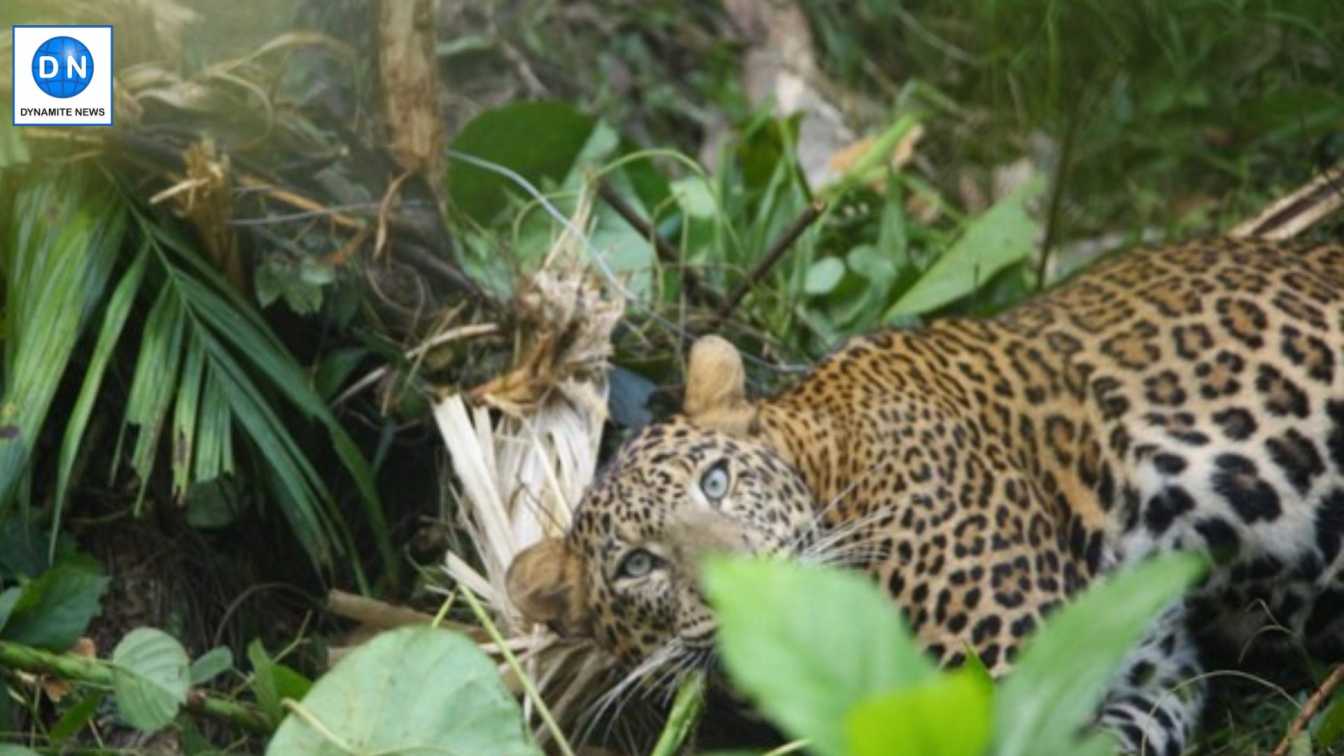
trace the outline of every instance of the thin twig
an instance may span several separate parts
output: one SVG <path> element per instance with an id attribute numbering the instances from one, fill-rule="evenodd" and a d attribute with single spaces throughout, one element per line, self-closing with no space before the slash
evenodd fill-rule
<path id="1" fill-rule="evenodd" d="M 1243 222 L 1228 232 L 1228 236 L 1235 238 L 1261 238 L 1273 240 L 1284 240 L 1292 238 L 1322 219 L 1344 206 L 1344 162 L 1325 170 L 1311 181 L 1289 195 L 1278 200 L 1262 210 L 1258 215 Z"/>
<path id="2" fill-rule="evenodd" d="M 825 210 L 826 204 L 819 200 L 812 203 L 777 239 L 763 258 L 731 294 L 719 309 L 712 323 L 715 327 L 730 315 L 745 296 L 771 269 L 804 231 L 816 221 Z"/>
<path id="3" fill-rule="evenodd" d="M 403 243 L 395 245 L 395 254 L 406 259 L 413 267 L 436 275 L 449 284 L 466 293 L 469 300 L 480 304 L 492 311 L 499 312 L 504 308 L 494 297 L 488 294 L 468 275 L 453 264 L 418 244 L 410 243 Z"/>
<path id="4" fill-rule="evenodd" d="M 1290 725 L 1283 738 L 1270 756 L 1287 756 L 1292 746 L 1293 742 L 1309 723 L 1313 717 L 1334 691 L 1344 680 L 1344 663 L 1335 668 L 1313 693 Z"/>
<path id="5" fill-rule="evenodd" d="M 1080 108 L 1075 107 L 1070 113 L 1057 163 L 1047 211 L 1045 232 L 1041 247 L 1037 271 L 1037 289 L 1042 290 L 1046 287 L 1049 259 L 1060 235 L 1061 214 L 1065 192 L 1081 121 Z"/>
<path id="6" fill-rule="evenodd" d="M 674 247 L 658 234 L 651 224 L 644 219 L 614 190 L 604 182 L 597 182 L 597 193 L 609 206 L 643 237 L 648 239 L 653 246 L 659 259 L 665 264 L 680 268 L 687 296 L 699 300 L 715 308 L 722 307 L 724 301 L 721 295 L 705 286 L 694 271 L 681 265 L 680 254 Z"/>

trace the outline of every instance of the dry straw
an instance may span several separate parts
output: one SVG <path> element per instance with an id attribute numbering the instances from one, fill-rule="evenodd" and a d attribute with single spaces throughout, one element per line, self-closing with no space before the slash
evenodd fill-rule
<path id="1" fill-rule="evenodd" d="M 612 661 L 592 644 L 564 641 L 546 629 L 526 622 L 508 600 L 504 576 L 516 553 L 543 537 L 562 534 L 569 525 L 573 510 L 596 471 L 601 433 L 606 419 L 607 373 L 612 331 L 625 310 L 623 298 L 584 262 L 585 242 L 577 233 L 587 225 L 592 199 L 587 194 L 537 272 L 520 284 L 514 304 L 516 328 L 513 366 L 507 372 L 466 394 L 450 393 L 435 404 L 434 415 L 460 485 L 459 524 L 474 545 L 480 568 L 451 552 L 444 567 L 455 582 L 470 589 L 485 603 L 508 648 L 517 652 L 524 668 L 561 724 L 573 727 L 578 716 L 604 685 Z"/>

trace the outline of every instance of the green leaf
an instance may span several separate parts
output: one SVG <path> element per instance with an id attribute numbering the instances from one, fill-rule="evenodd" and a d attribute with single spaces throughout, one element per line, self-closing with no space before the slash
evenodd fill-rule
<path id="1" fill-rule="evenodd" d="M 174 405 L 171 440 L 172 458 L 173 495 L 180 501 L 185 495 L 192 482 L 191 470 L 197 436 L 200 401 L 203 388 L 205 364 L 204 351 L 200 339 L 193 333 L 188 339 L 187 352 L 181 375 L 180 386 Z"/>
<path id="2" fill-rule="evenodd" d="M 118 260 L 127 218 L 120 196 L 95 173 L 68 168 L 59 172 L 36 174 L 23 181 L 11 200 L 0 203 L 0 274 L 5 278 L 4 357 L 4 395 L 0 405 L 0 513 L 7 507 L 19 481 L 27 469 L 38 434 L 82 330 L 100 302 L 112 269 Z"/>
<path id="3" fill-rule="evenodd" d="M 243 509 L 243 503 L 237 487 L 231 478 L 218 478 L 192 484 L 185 495 L 186 518 L 187 524 L 193 528 L 202 529 L 216 529 L 226 527 L 236 522 Z"/>
<path id="4" fill-rule="evenodd" d="M 90 722 L 107 695 L 107 691 L 101 690 L 93 690 L 84 695 L 64 712 L 60 718 L 52 727 L 48 734 L 52 744 L 58 746 L 78 732 Z"/>
<path id="5" fill-rule="evenodd" d="M 257 267 L 254 279 L 258 300 L 262 308 L 267 307 L 279 298 L 283 298 L 287 306 L 295 313 L 302 316 L 316 313 L 322 306 L 324 287 L 335 281 L 335 274 L 331 267 L 306 258 L 296 263 L 278 255 L 272 255 Z"/>
<path id="6" fill-rule="evenodd" d="M 848 268 L 866 279 L 874 287 L 885 291 L 897 278 L 898 270 L 894 257 L 887 249 L 865 244 L 852 248 L 845 258 Z"/>
<path id="7" fill-rule="evenodd" d="M 519 706 L 503 686 L 495 665 L 466 637 L 429 627 L 410 627 L 382 633 L 341 660 L 335 667 L 315 683 L 301 705 L 309 716 L 342 742 L 338 747 L 300 716 L 287 716 L 266 750 L 269 755 L 347 756 L 349 749 L 359 753 L 399 753 L 432 752 L 449 756 L 474 756 L 478 754 L 539 756 L 540 752 L 525 734 Z"/>
<path id="8" fill-rule="evenodd" d="M 329 401 L 335 397 L 361 362 L 370 356 L 371 351 L 363 347 L 347 347 L 330 350 L 324 354 L 317 368 L 313 381 L 315 389 L 324 401 Z"/>
<path id="9" fill-rule="evenodd" d="M 890 256 L 870 244 L 853 247 L 845 257 L 846 267 L 856 275 L 847 275 L 840 285 L 828 295 L 826 311 L 833 322 L 844 327 L 849 332 L 868 329 L 877 324 L 897 276 L 897 270 Z"/>
<path id="10" fill-rule="evenodd" d="M 21 134 L 21 130 L 13 125 L 12 112 L 9 107 L 0 108 L 4 119 L 0 121 L 0 169 L 29 162 L 29 153 L 25 142 Z"/>
<path id="11" fill-rule="evenodd" d="M 993 714 L 993 685 L 973 672 L 963 670 L 952 674 L 937 676 L 910 688 L 865 699 L 846 716 L 851 756 L 984 756 L 990 743 Z"/>
<path id="12" fill-rule="evenodd" d="M 53 558 L 60 529 L 63 509 L 76 459 L 113 350 L 119 339 L 132 305 L 140 291 L 149 251 L 147 241 L 141 244 L 138 252 L 110 297 L 101 317 L 101 324 L 91 359 L 85 369 L 84 379 L 77 399 L 66 426 L 59 457 L 56 488 L 48 555 Z"/>
<path id="13" fill-rule="evenodd" d="M 127 634 L 115 648 L 112 656 L 114 693 L 119 712 L 129 724 L 145 732 L 157 731 L 172 721 L 185 701 L 189 686 L 189 658 L 179 642 L 162 631 L 141 626 Z"/>
<path id="14" fill-rule="evenodd" d="M 0 593 L 0 638 L 4 637 L 3 631 L 14 608 L 23 593 L 22 587 L 14 586 Z M 0 691 L 1 697 L 4 691 Z"/>
<path id="15" fill-rule="evenodd" d="M 22 587 L 22 594 L 16 603 L 0 637 L 13 642 L 59 652 L 69 649 L 86 629 L 89 622 L 100 610 L 100 598 L 109 582 L 107 578 L 81 567 L 68 564 L 59 564 Z"/>
<path id="16" fill-rule="evenodd" d="M 221 646 L 212 649 L 191 663 L 190 670 L 190 684 L 194 686 L 201 685 L 211 680 L 220 674 L 232 668 L 233 664 L 232 651 L 227 647 Z"/>
<path id="17" fill-rule="evenodd" d="M 10 733 L 19 731 L 18 720 L 16 706 L 6 685 L 0 685 L 0 732 Z M 0 756 L 14 756 L 18 754 L 25 756 L 30 752 L 14 750 L 6 751 L 10 746 L 0 745 Z"/>
<path id="18" fill-rule="evenodd" d="M 202 472 L 232 469 L 231 420 L 236 418 L 267 466 L 268 479 L 280 485 L 272 492 L 315 565 L 330 566 L 332 555 L 354 548 L 342 511 L 333 498 L 324 476 L 319 474 L 276 413 L 271 401 L 255 383 L 249 372 L 264 374 L 277 394 L 326 428 L 335 452 L 353 480 L 389 578 L 395 582 L 400 567 L 369 466 L 357 446 L 313 388 L 306 372 L 299 366 L 251 305 L 175 231 L 155 222 L 132 206 L 139 227 L 151 246 L 192 325 L 194 338 L 201 339 L 207 364 L 198 431 L 197 479 L 209 479 Z M 350 564 L 361 587 L 366 582 L 357 560 Z"/>
<path id="19" fill-rule="evenodd" d="M 821 296 L 829 293 L 839 284 L 845 273 L 845 263 L 838 257 L 823 257 L 812 264 L 809 268 L 805 277 L 804 286 L 805 293 L 811 296 Z"/>
<path id="20" fill-rule="evenodd" d="M 251 686 L 261 708 L 273 721 L 279 722 L 284 716 L 283 700 L 288 699 L 298 701 L 305 697 L 313 683 L 288 666 L 272 660 L 259 640 L 254 640 L 248 647 L 248 657 L 253 667 Z"/>
<path id="21" fill-rule="evenodd" d="M 992 686 L 994 682 L 991 674 L 976 651 L 968 645 L 964 646 L 965 659 L 961 671 L 971 674 L 984 682 L 984 683 Z"/>
<path id="22" fill-rule="evenodd" d="M 706 180 L 698 175 L 693 175 L 671 182 L 671 190 L 684 211 L 688 216 L 700 218 L 711 218 L 715 216 L 718 210 L 718 204 Z"/>
<path id="23" fill-rule="evenodd" d="M 22 746 L 0 744 L 0 756 L 40 756 L 38 752 Z"/>
<path id="24" fill-rule="evenodd" d="M 1330 703 L 1318 720 L 1314 732 L 1314 738 L 1319 745 L 1324 748 L 1330 748 L 1339 742 L 1344 736 L 1344 692 L 1337 691 L 1333 696 Z M 3 611 L 0 611 L 0 628 L 3 624 Z M 0 604 L 3 600 L 3 595 L 0 593 Z"/>
<path id="25" fill-rule="evenodd" d="M 1038 179 L 1030 182 L 996 204 L 982 215 L 968 223 L 961 237 L 924 272 L 885 314 L 884 319 L 889 322 L 901 316 L 923 314 L 961 298 L 988 282 L 997 271 L 1032 254 L 1039 226 L 1027 213 L 1025 206 L 1041 193 L 1044 183 Z"/>
<path id="26" fill-rule="evenodd" d="M 212 481 L 234 471 L 232 440 L 232 411 L 222 388 L 212 369 L 206 373 L 197 433 L 194 481 Z"/>
<path id="27" fill-rule="evenodd" d="M 32 519 L 17 515 L 0 518 L 0 579 L 12 579 L 18 577 L 36 577 L 49 568 L 52 563 L 43 547 L 43 538 L 40 529 L 33 523 Z"/>
<path id="28" fill-rule="evenodd" d="M 1096 583 L 1052 616 L 1036 636 L 1028 642 L 1013 673 L 1006 678 L 998 694 L 996 716 L 997 756 L 1023 756 L 1043 754 L 1072 754 L 1078 746 L 1077 733 L 1092 719 L 1110 680 L 1157 614 L 1183 593 L 1205 570 L 1203 559 L 1192 554 L 1172 554 L 1157 558 Z"/>
<path id="29" fill-rule="evenodd" d="M 855 573 L 777 562 L 737 559 L 708 561 L 705 571 L 705 590 L 718 618 L 718 645 L 734 684 L 758 701 L 763 712 L 791 736 L 810 740 L 816 753 L 837 756 L 846 752 L 845 713 L 863 699 L 922 681 L 934 674 L 934 666 L 916 647 L 892 603 L 869 578 Z"/>
<path id="30" fill-rule="evenodd" d="M 887 182 L 876 247 L 880 249 L 898 272 L 908 266 L 910 261 L 908 248 L 909 224 L 903 205 L 904 194 L 897 176 L 890 175 Z"/>
<path id="31" fill-rule="evenodd" d="M 561 102 L 522 102 L 508 105 L 484 112 L 465 125 L 451 144 L 453 150 L 504 166 L 540 188 L 545 178 L 558 182 L 566 176 L 594 130 L 596 120 Z M 507 193 L 519 191 L 509 180 L 495 173 L 460 160 L 450 162 L 447 178 L 448 193 L 454 203 L 477 223 L 488 226 L 507 205 Z"/>
<path id="32" fill-rule="evenodd" d="M 126 402 L 125 424 L 139 426 L 131 464 L 141 483 L 136 503 L 137 513 L 158 456 L 157 451 L 165 420 L 174 399 L 184 350 L 182 346 L 186 322 L 181 301 L 174 286 L 163 285 L 146 319 L 132 382 Z"/>

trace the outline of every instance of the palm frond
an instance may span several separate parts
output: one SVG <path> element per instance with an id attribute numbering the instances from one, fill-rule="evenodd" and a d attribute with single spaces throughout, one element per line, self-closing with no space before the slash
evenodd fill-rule
<path id="1" fill-rule="evenodd" d="M 103 300 L 103 293 L 119 255 L 128 220 L 118 193 L 98 173 L 68 168 L 62 171 L 29 175 L 3 210 L 0 261 L 5 279 L 4 360 L 4 400 L 0 407 L 0 513 L 10 506 L 20 479 L 27 473 L 37 436 L 84 327 Z"/>
<path id="2" fill-rule="evenodd" d="M 123 274 L 102 313 L 101 324 L 92 357 L 85 371 L 84 379 L 73 410 L 65 428 L 58 464 L 56 493 L 54 498 L 52 524 L 49 545 L 49 557 L 54 558 L 64 505 L 76 459 L 111 356 L 123 330 L 132 305 L 140 290 L 148 257 L 148 246 L 142 243 L 132 263 Z"/>
<path id="3" fill-rule="evenodd" d="M 229 430 L 236 420 L 268 469 L 281 510 L 313 561 L 320 566 L 330 566 L 334 556 L 351 552 L 354 542 L 331 490 L 275 410 L 273 395 L 277 395 L 325 428 L 337 456 L 355 482 L 370 527 L 386 567 L 395 578 L 398 565 L 369 463 L 314 389 L 308 376 L 249 303 L 180 235 L 135 208 L 133 215 L 164 275 L 163 291 L 177 303 L 184 332 L 176 347 L 186 350 L 185 360 L 160 363 L 181 385 L 173 399 L 173 485 L 180 494 L 192 482 L 204 481 L 234 468 Z M 157 412 L 162 406 L 148 406 L 139 433 L 153 435 L 148 443 L 156 445 L 164 417 Z M 143 480 L 149 471 L 136 466 Z M 265 391 L 256 380 L 266 377 Z M 192 449 L 197 456 L 192 470 Z"/>

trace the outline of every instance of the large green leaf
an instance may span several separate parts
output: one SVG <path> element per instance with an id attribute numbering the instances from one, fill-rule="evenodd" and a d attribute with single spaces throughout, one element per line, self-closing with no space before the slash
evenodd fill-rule
<path id="1" fill-rule="evenodd" d="M 913 643 L 894 606 L 868 578 L 855 573 L 776 562 L 733 559 L 707 563 L 704 585 L 719 621 L 718 644 L 728 670 L 737 686 L 757 700 L 763 712 L 792 736 L 809 739 L 815 752 L 828 756 L 846 754 L 845 715 L 862 700 L 925 680 L 935 673 L 934 666 Z"/>
<path id="2" fill-rule="evenodd" d="M 119 194 L 96 173 L 71 168 L 58 172 L 34 174 L 21 185 L 11 200 L 0 205 L 0 267 L 5 278 L 4 357 L 4 396 L 0 406 L 0 513 L 7 507 L 21 476 L 25 473 L 39 431 L 83 327 L 102 300 L 103 291 L 119 255 L 127 217 Z"/>
<path id="3" fill-rule="evenodd" d="M 982 215 L 968 223 L 961 237 L 916 280 L 886 312 L 884 319 L 889 322 L 904 316 L 924 314 L 966 296 L 987 282 L 1000 270 L 1031 255 L 1035 246 L 1039 225 L 1027 214 L 1026 205 L 1039 195 L 1044 185 L 1039 179 L 1030 182 L 1000 201 Z"/>
<path id="4" fill-rule="evenodd" d="M 1013 673 L 1008 676 L 997 695 L 995 756 L 1029 756 L 1081 753 L 1077 734 L 1093 718 L 1109 681 L 1158 613 L 1176 599 L 1204 572 L 1205 564 L 1199 556 L 1187 554 L 1166 555 L 1097 583 L 1054 615 L 1025 648 Z M 1095 742 L 1107 736 L 1099 734 L 1088 747 L 1101 748 Z"/>
<path id="5" fill-rule="evenodd" d="M 459 635 L 430 627 L 410 627 L 383 633 L 351 653 L 315 683 L 301 704 L 303 716 L 292 714 L 285 719 L 266 751 L 270 755 L 346 756 L 350 753 L 433 753 L 448 756 L 496 756 L 540 756 L 525 734 L 519 706 L 504 688 L 495 665 L 470 641 Z M 341 743 L 334 743 L 308 720 L 316 721 Z"/>
<path id="6" fill-rule="evenodd" d="M 22 592 L 10 613 L 8 621 L 0 632 L 1 639 L 58 652 L 68 650 L 85 630 L 89 622 L 99 611 L 101 597 L 109 582 L 107 578 L 79 565 L 61 563 L 22 586 Z"/>
<path id="7" fill-rule="evenodd" d="M 148 732 L 156 731 L 171 722 L 185 701 L 189 685 L 189 658 L 180 643 L 162 631 L 153 628 L 141 627 L 130 632 L 118 643 L 112 655 L 114 692 L 118 710 L 124 719 L 138 729 Z"/>
<path id="8" fill-rule="evenodd" d="M 965 670 L 949 675 L 942 675 L 906 689 L 873 697 L 858 704 L 847 716 L 851 756 L 983 756 L 990 744 L 993 719 L 993 684 L 973 670 Z"/>
<path id="9" fill-rule="evenodd" d="M 597 122 L 590 116 L 581 113 L 568 104 L 542 101 L 517 103 L 486 111 L 465 125 L 451 144 L 452 149 L 508 168 L 536 186 L 546 179 L 557 182 L 564 178 L 587 142 Z M 518 190 L 507 178 L 462 161 L 453 161 L 448 171 L 447 186 L 450 196 L 460 209 L 483 225 L 490 224 L 507 205 L 505 193 Z"/>

